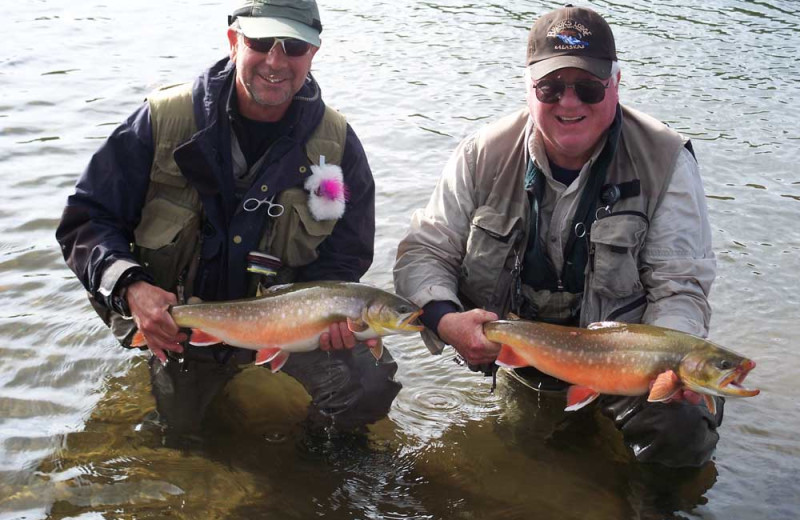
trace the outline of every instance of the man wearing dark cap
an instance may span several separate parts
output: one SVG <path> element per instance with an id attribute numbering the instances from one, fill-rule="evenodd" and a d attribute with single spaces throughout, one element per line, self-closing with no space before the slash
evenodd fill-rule
<path id="1" fill-rule="evenodd" d="M 143 332 L 153 356 L 150 361 L 152 383 L 159 417 L 173 432 L 198 432 L 209 402 L 245 363 L 252 362 L 254 352 L 225 346 L 192 347 L 169 315 L 168 308 L 191 297 L 216 301 L 245 298 L 272 284 L 324 280 L 358 281 L 372 263 L 374 235 L 374 182 L 362 145 L 345 118 L 322 102 L 320 88 L 309 71 L 323 31 L 315 0 L 248 0 L 229 15 L 227 34 L 230 53 L 193 82 L 158 90 L 118 128 L 93 157 L 66 206 L 56 234 L 67 262 L 89 293 L 93 305 L 123 345 L 128 347 L 136 327 Z M 335 324 L 319 339 L 322 350 L 292 355 L 281 369 L 301 382 L 311 396 L 310 423 L 316 427 L 334 423 L 339 429 L 355 429 L 384 417 L 401 386 L 392 379 L 397 367 L 387 352 L 377 364 L 364 344 L 358 344 L 345 323 Z M 338 183 L 341 194 L 322 204 L 314 187 L 322 181 Z"/>
<path id="2" fill-rule="evenodd" d="M 707 298 L 716 270 L 700 173 L 689 143 L 659 121 L 618 103 L 619 72 L 613 33 L 603 18 L 592 10 L 569 5 L 539 17 L 529 33 L 526 73 L 528 106 L 489 125 L 462 142 L 452 156 L 427 207 L 414 213 L 409 231 L 399 246 L 394 272 L 396 291 L 423 307 L 424 338 L 431 352 L 438 353 L 449 343 L 472 368 L 489 372 L 501 346 L 486 339 L 481 325 L 511 312 L 527 319 L 580 327 L 602 321 L 645 323 L 706 336 L 711 312 Z M 696 466 L 708 461 L 716 445 L 723 404 L 720 398 L 713 416 L 695 393 L 686 392 L 667 403 L 647 403 L 646 396 L 631 398 L 602 396 L 598 401 L 604 414 L 613 419 L 638 460 L 674 466 Z M 563 390 L 566 385 L 531 368 L 512 374 L 544 389 Z"/>

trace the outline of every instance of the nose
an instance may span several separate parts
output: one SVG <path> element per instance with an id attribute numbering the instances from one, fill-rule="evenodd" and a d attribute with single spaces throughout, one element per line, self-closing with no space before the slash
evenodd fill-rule
<path id="1" fill-rule="evenodd" d="M 271 65 L 279 65 L 286 62 L 287 57 L 280 42 L 276 41 L 275 43 L 268 53 L 267 52 L 264 59 L 267 63 Z"/>
<path id="2" fill-rule="evenodd" d="M 578 97 L 576 93 L 574 88 L 574 84 L 567 84 L 559 100 L 559 104 L 566 106 L 576 106 L 582 104 L 582 101 Z"/>

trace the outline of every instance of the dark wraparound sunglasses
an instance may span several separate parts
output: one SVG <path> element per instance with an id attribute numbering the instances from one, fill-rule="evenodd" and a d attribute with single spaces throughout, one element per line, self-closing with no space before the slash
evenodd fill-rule
<path id="1" fill-rule="evenodd" d="M 249 38 L 242 33 L 243 40 L 246 46 L 256 52 L 263 53 L 269 53 L 277 43 L 280 43 L 285 55 L 289 57 L 301 57 L 308 53 L 312 45 L 302 40 L 294 38 L 279 38 L 275 37 L 259 38 Z"/>
<path id="2" fill-rule="evenodd" d="M 543 103 L 550 104 L 557 103 L 564 94 L 566 88 L 572 88 L 580 101 L 587 104 L 596 104 L 601 102 L 605 97 L 605 92 L 609 85 L 595 80 L 581 80 L 569 83 L 559 79 L 543 79 L 533 85 L 538 100 Z"/>

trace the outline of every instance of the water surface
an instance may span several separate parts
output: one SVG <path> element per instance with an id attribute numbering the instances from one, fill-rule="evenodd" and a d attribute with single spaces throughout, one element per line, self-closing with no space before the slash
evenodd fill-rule
<path id="1" fill-rule="evenodd" d="M 800 6 L 792 0 L 631 1 L 590 3 L 614 26 L 622 69 L 622 101 L 665 121 L 694 141 L 707 193 L 720 275 L 712 290 L 712 339 L 754 358 L 759 365 L 747 381 L 763 390 L 759 397 L 729 402 L 714 462 L 697 470 L 671 471 L 633 463 L 612 426 L 588 413 L 563 421 L 561 396 L 540 396 L 503 378 L 492 395 L 489 381 L 454 363 L 452 351 L 431 357 L 417 337 L 388 339 L 404 386 L 389 416 L 360 438 L 309 437 L 298 427 L 306 397 L 290 382 L 248 370 L 217 404 L 208 433 L 197 444 L 168 444 L 144 419 L 152 407 L 144 356 L 119 349 L 87 304 L 82 289 L 65 266 L 53 236 L 65 199 L 93 151 L 155 86 L 189 80 L 226 53 L 225 2 L 37 0 L 20 9 L 9 1 L 0 6 L 0 28 L 6 36 L 0 65 L 0 301 L 0 518 L 359 518 L 618 518 L 789 519 L 799 510 L 800 449 L 796 342 L 800 261 L 800 178 L 796 166 L 800 88 Z M 527 30 L 537 15 L 561 4 L 550 0 L 484 3 L 321 0 L 324 42 L 313 67 L 328 103 L 345 113 L 366 147 L 378 188 L 376 258 L 364 281 L 389 289 L 395 249 L 413 210 L 425 203 L 450 152 L 463 137 L 524 103 L 522 75 Z"/>

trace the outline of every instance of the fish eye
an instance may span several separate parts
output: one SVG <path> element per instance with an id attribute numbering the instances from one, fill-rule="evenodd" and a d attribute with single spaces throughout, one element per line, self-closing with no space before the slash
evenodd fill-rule
<path id="1" fill-rule="evenodd" d="M 729 360 L 723 359 L 718 362 L 718 368 L 722 370 L 727 370 L 733 367 L 733 365 Z"/>

